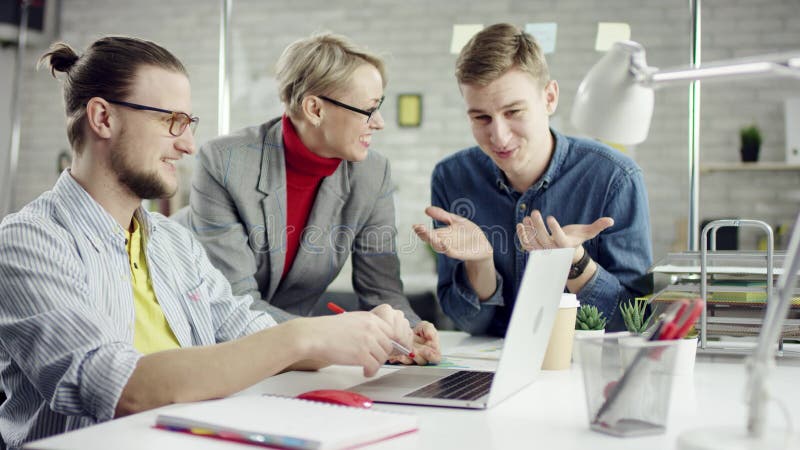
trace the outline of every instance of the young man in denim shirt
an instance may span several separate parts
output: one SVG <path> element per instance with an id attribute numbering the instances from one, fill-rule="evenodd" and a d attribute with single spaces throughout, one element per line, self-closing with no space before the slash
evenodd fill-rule
<path id="1" fill-rule="evenodd" d="M 438 294 L 444 311 L 462 329 L 473 334 L 505 335 L 530 249 L 572 247 L 576 249 L 566 289 L 577 294 L 580 303 L 595 305 L 610 319 L 609 329 L 622 327 L 618 306 L 621 301 L 650 292 L 653 283 L 646 272 L 652 262 L 648 202 L 641 170 L 629 157 L 596 141 L 567 137 L 549 128 L 549 117 L 556 109 L 559 94 L 557 81 L 550 79 L 544 55 L 532 36 L 509 24 L 495 24 L 479 32 L 463 49 L 457 61 L 456 74 L 477 145 L 456 153 L 437 163 L 432 176 L 432 206 L 425 211 L 434 221 L 434 230 L 418 224 L 413 229 L 438 252 Z"/>

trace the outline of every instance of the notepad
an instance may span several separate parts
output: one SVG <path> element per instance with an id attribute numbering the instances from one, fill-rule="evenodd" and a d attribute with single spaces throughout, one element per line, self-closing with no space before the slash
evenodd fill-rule
<path id="1" fill-rule="evenodd" d="M 261 446 L 294 449 L 340 449 L 357 447 L 417 431 L 418 421 L 415 415 L 335 405 L 290 398 L 264 395 L 260 396 L 241 396 L 195 403 L 170 409 L 158 415 L 156 422 L 158 428 Z"/>

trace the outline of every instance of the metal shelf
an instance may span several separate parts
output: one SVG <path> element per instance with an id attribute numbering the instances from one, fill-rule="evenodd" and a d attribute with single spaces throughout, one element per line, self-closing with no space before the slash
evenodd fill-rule
<path id="1" fill-rule="evenodd" d="M 708 163 L 701 163 L 700 168 L 700 173 L 723 172 L 756 171 L 800 171 L 800 164 L 781 162 L 710 162 Z"/>
<path id="2" fill-rule="evenodd" d="M 708 251 L 706 255 L 707 260 L 706 267 L 707 274 L 714 275 L 732 275 L 741 276 L 754 275 L 763 276 L 767 274 L 767 264 L 768 256 L 767 252 L 751 251 Z M 702 252 L 681 252 L 679 253 L 671 253 L 655 263 L 649 272 L 676 275 L 684 275 L 688 274 L 699 275 L 702 271 L 701 266 Z M 772 267 L 774 276 L 779 276 L 783 271 L 783 264 L 786 256 L 785 251 L 775 251 L 772 255 Z"/>
<path id="3" fill-rule="evenodd" d="M 705 350 L 713 338 L 729 336 L 755 336 L 760 333 L 763 321 L 763 313 L 771 296 L 775 280 L 783 271 L 785 252 L 775 252 L 772 228 L 762 221 L 750 220 L 717 220 L 703 228 L 700 249 L 712 248 L 698 252 L 670 253 L 650 268 L 650 273 L 659 273 L 672 276 L 672 283 L 652 296 L 652 301 L 658 303 L 666 302 L 687 296 L 699 296 L 706 300 L 706 309 L 697 325 L 700 336 L 700 350 Z M 767 251 L 716 251 L 716 232 L 719 228 L 728 227 L 754 227 L 762 229 L 767 236 L 768 246 Z M 800 338 L 800 319 L 796 312 L 800 309 L 800 299 L 790 307 L 795 312 L 782 329 L 778 344 L 779 351 L 783 349 L 783 340 Z M 728 292 L 732 295 L 763 292 L 763 299 L 725 298 L 721 295 Z M 762 286 L 736 285 L 743 282 L 760 282 Z M 800 296 L 800 289 L 795 285 L 793 295 Z M 714 346 L 724 345 L 724 342 L 714 342 Z"/>
<path id="4" fill-rule="evenodd" d="M 707 284 L 707 292 L 714 293 L 738 293 L 761 292 L 765 292 L 767 286 L 740 286 L 721 284 Z M 684 293 L 700 294 L 700 285 L 696 284 L 670 284 L 662 289 L 651 297 L 656 299 L 661 296 L 675 292 Z M 753 303 L 765 303 L 761 300 L 740 300 L 738 303 L 746 304 Z M 800 287 L 795 287 L 792 295 L 796 297 L 800 296 Z M 662 301 L 669 301 L 672 299 L 668 298 Z M 737 301 L 732 300 L 729 302 L 737 303 Z M 800 306 L 800 301 L 798 304 L 793 306 Z"/>

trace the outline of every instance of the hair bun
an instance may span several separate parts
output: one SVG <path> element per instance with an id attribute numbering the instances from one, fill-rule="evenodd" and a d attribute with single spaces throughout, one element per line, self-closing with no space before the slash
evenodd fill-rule
<path id="1" fill-rule="evenodd" d="M 47 60 L 49 63 L 51 73 L 54 77 L 56 71 L 67 73 L 79 59 L 79 57 L 75 51 L 68 45 L 62 42 L 54 43 L 50 48 L 50 51 L 43 55 L 40 61 L 40 66 Z"/>

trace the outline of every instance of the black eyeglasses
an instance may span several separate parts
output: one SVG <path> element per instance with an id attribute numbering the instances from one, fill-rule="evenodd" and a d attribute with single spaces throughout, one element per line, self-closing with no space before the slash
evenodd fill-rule
<path id="1" fill-rule="evenodd" d="M 368 123 L 375 112 L 377 112 L 381 106 L 386 96 L 382 96 L 376 106 L 368 110 L 364 110 L 335 100 L 322 95 L 318 96 L 322 99 L 342 108 L 361 114 L 367 117 L 366 122 Z"/>
<path id="2" fill-rule="evenodd" d="M 193 135 L 199 122 L 199 117 L 193 117 L 186 113 L 182 112 L 169 110 L 153 107 L 122 101 L 105 99 L 110 103 L 119 105 L 142 111 L 154 111 L 171 115 L 169 131 L 171 135 L 177 137 L 181 136 L 187 127 L 188 125 Z"/>

